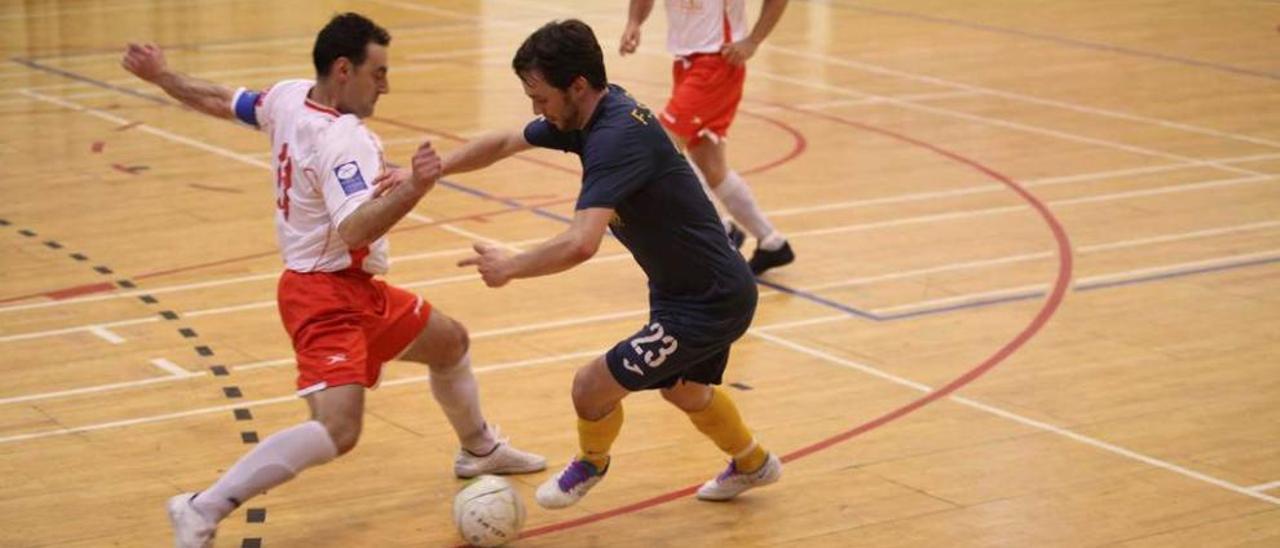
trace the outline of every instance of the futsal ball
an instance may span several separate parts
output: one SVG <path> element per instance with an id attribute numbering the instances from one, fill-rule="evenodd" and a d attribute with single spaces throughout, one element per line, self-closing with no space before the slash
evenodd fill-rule
<path id="1" fill-rule="evenodd" d="M 526 511 L 518 493 L 508 480 L 494 475 L 482 475 L 467 483 L 455 496 L 453 510 L 455 524 L 462 538 L 472 545 L 486 547 L 499 546 L 516 539 L 524 523 Z"/>

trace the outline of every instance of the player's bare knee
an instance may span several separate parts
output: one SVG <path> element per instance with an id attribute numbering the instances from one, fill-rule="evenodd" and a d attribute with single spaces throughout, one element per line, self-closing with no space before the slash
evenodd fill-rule
<path id="1" fill-rule="evenodd" d="M 593 420 L 608 413 L 608 408 L 603 409 L 595 384 L 592 373 L 588 366 L 580 369 L 575 373 L 572 388 L 572 400 L 578 416 L 589 420 Z"/>
<path id="2" fill-rule="evenodd" d="M 326 429 L 339 455 L 343 455 L 355 448 L 361 434 L 362 426 L 362 421 L 361 417 L 329 416 L 319 419 Z"/>
<path id="3" fill-rule="evenodd" d="M 439 347 L 433 350 L 431 358 L 426 361 L 433 374 L 442 375 L 447 375 L 460 366 L 463 358 L 469 352 L 469 335 L 465 327 L 458 322 L 452 320 L 447 333 L 438 338 Z"/>
<path id="4" fill-rule="evenodd" d="M 705 409 L 710 402 L 711 392 L 710 386 L 693 383 L 683 383 L 667 388 L 660 389 L 661 396 L 667 401 L 683 411 L 688 412 L 696 412 Z"/>

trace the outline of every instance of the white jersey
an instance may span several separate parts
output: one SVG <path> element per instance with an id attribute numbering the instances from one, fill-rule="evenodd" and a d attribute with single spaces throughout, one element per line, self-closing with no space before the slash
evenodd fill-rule
<path id="1" fill-rule="evenodd" d="M 698 53 L 718 53 L 723 45 L 743 39 L 748 35 L 745 0 L 666 0 L 666 12 L 668 23 L 667 48 L 674 56 L 683 57 Z"/>
<path id="2" fill-rule="evenodd" d="M 287 269 L 299 272 L 334 272 L 356 266 L 372 274 L 384 274 L 388 267 L 388 243 L 385 236 L 359 250 L 348 249 L 336 230 L 342 221 L 371 197 L 373 181 L 384 168 L 381 142 L 355 115 L 345 115 L 307 99 L 314 82 L 309 80 L 288 80 L 279 82 L 263 93 L 241 90 L 236 93 L 232 106 L 237 118 L 270 134 L 276 185 L 276 223 L 278 243 Z"/>

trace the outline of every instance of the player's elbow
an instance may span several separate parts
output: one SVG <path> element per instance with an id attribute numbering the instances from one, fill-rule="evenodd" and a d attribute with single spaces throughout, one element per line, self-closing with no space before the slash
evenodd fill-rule
<path id="1" fill-rule="evenodd" d="M 575 243 L 571 251 L 574 262 L 579 263 L 587 261 L 597 253 L 600 243 L 600 239 L 586 238 L 579 238 Z"/>
<path id="2" fill-rule="evenodd" d="M 348 220 L 340 224 L 337 231 L 340 238 L 348 249 L 358 249 L 363 248 L 371 244 L 373 239 L 359 229 L 356 223 L 350 222 Z"/>

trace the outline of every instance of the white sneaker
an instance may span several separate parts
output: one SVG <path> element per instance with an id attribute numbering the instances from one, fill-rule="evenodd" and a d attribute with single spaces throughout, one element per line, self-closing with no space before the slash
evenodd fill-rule
<path id="1" fill-rule="evenodd" d="M 169 499 L 167 505 L 168 514 L 174 533 L 174 544 L 176 548 L 212 548 L 216 531 L 217 523 L 207 518 L 192 506 L 191 501 L 197 494 L 188 492 L 180 494 Z"/>
<path id="2" fill-rule="evenodd" d="M 454 469 L 456 477 L 468 479 L 485 474 L 520 474 L 540 471 L 546 469 L 546 459 L 542 456 L 517 449 L 510 445 L 507 438 L 499 437 L 499 433 L 496 427 L 489 427 L 497 439 L 497 446 L 488 454 L 484 456 L 476 456 L 464 449 L 460 449 L 455 459 Z"/>
<path id="3" fill-rule="evenodd" d="M 780 478 L 782 471 L 782 464 L 779 458 L 770 453 L 764 464 L 756 471 L 749 473 L 738 472 L 735 463 L 731 460 L 727 469 L 715 478 L 703 484 L 697 492 L 697 497 L 702 500 L 711 501 L 727 501 L 750 489 L 774 483 Z"/>
<path id="4" fill-rule="evenodd" d="M 608 464 L 602 472 L 588 461 L 575 459 L 560 472 L 540 485 L 536 491 L 535 497 L 538 504 L 544 508 L 555 509 L 571 506 L 581 499 L 591 488 L 601 480 L 608 469 Z"/>

